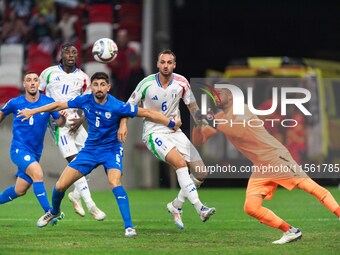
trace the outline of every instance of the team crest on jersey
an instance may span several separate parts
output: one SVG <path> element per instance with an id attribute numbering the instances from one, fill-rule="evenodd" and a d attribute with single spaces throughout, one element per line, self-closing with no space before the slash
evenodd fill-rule
<path id="1" fill-rule="evenodd" d="M 111 117 L 111 113 L 109 112 L 105 112 L 105 117 L 108 119 L 112 118 Z"/>
<path id="2" fill-rule="evenodd" d="M 177 94 L 177 90 L 175 89 L 174 88 L 171 92 L 173 100 L 175 97 L 176 99 Z"/>
<path id="3" fill-rule="evenodd" d="M 24 158 L 25 161 L 30 161 L 31 158 L 30 155 L 25 155 Z"/>

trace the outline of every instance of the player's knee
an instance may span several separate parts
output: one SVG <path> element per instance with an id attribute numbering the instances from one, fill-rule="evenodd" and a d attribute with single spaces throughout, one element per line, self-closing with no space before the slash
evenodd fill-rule
<path id="1" fill-rule="evenodd" d="M 111 188 L 112 189 L 118 186 L 121 186 L 121 182 L 120 178 L 115 178 L 110 180 L 109 179 L 109 183 Z"/>
<path id="2" fill-rule="evenodd" d="M 249 215 L 253 217 L 258 218 L 260 216 L 261 212 L 262 204 L 257 202 L 257 199 L 247 198 L 246 199 L 244 206 L 244 212 Z"/>
<path id="3" fill-rule="evenodd" d="M 246 202 L 244 205 L 244 212 L 249 215 L 254 217 L 256 215 L 259 208 L 257 206 L 251 205 L 252 204 Z"/>
<path id="4" fill-rule="evenodd" d="M 174 165 L 175 169 L 184 168 L 182 167 L 187 167 L 187 162 L 183 159 L 185 158 L 181 158 L 172 163 Z"/>
<path id="5" fill-rule="evenodd" d="M 43 180 L 43 172 L 41 171 L 42 172 L 37 172 L 32 175 L 31 177 L 34 183 L 35 182 L 42 182 Z"/>
<path id="6" fill-rule="evenodd" d="M 68 187 L 67 187 L 62 183 L 59 181 L 58 181 L 55 186 L 56 191 L 61 192 L 65 192 L 66 191 Z"/>
<path id="7" fill-rule="evenodd" d="M 15 194 L 16 192 L 17 196 L 22 196 L 26 194 L 27 190 L 28 189 L 15 189 Z"/>

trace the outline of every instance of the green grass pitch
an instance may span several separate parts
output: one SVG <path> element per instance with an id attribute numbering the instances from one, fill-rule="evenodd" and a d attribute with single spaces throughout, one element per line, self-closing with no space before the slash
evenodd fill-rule
<path id="1" fill-rule="evenodd" d="M 137 238 L 128 238 L 124 237 L 123 223 L 114 196 L 110 191 L 104 192 L 93 192 L 92 195 L 98 206 L 107 213 L 107 218 L 101 222 L 97 222 L 88 213 L 83 219 L 74 213 L 72 205 L 65 196 L 61 207 L 66 216 L 56 227 L 49 226 L 40 229 L 35 226 L 37 219 L 43 214 L 32 192 L 10 203 L 0 205 L 0 255 L 21 254 L 88 254 L 92 255 L 119 254 L 264 254 L 297 254 L 301 255 L 316 254 L 340 254 L 340 221 L 313 197 L 299 190 L 289 191 L 282 189 L 278 189 L 272 201 L 265 201 L 264 205 L 268 207 L 288 222 L 302 230 L 303 237 L 300 241 L 284 245 L 274 245 L 270 242 L 281 237 L 281 232 L 263 225 L 246 215 L 243 211 L 245 189 L 207 189 L 201 188 L 199 191 L 201 200 L 209 206 L 214 206 L 217 210 L 216 214 L 206 223 L 201 222 L 193 207 L 187 202 L 183 208 L 183 219 L 185 226 L 185 230 L 178 230 L 166 208 L 166 204 L 176 196 L 176 190 L 128 190 L 133 220 L 138 234 Z M 331 193 L 340 202 L 340 189 L 330 188 Z"/>

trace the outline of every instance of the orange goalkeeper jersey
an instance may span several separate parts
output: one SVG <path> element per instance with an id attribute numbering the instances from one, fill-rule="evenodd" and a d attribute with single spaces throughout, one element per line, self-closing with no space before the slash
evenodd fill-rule
<path id="1" fill-rule="evenodd" d="M 193 143 L 196 144 L 202 143 L 207 139 L 217 133 L 217 131 L 222 132 L 237 149 L 247 158 L 252 161 L 254 165 L 262 165 L 277 162 L 278 157 L 289 154 L 288 150 L 264 128 L 260 119 L 255 115 L 250 112 L 247 105 L 245 105 L 244 115 L 232 115 L 232 108 L 227 114 L 222 111 L 215 115 L 215 130 L 209 126 L 204 127 L 200 130 L 202 137 L 199 137 L 194 134 L 199 131 L 196 129 L 193 134 Z"/>

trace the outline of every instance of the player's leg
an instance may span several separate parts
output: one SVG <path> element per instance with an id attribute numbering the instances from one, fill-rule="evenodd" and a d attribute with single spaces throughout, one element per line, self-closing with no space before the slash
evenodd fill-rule
<path id="1" fill-rule="evenodd" d="M 74 183 L 74 190 L 68 194 L 68 198 L 72 203 L 74 207 L 76 213 L 81 216 L 85 216 L 85 211 L 82 205 L 81 198 L 84 201 L 89 212 L 95 219 L 100 221 L 105 219 L 106 215 L 96 205 L 92 198 L 89 187 L 86 177 L 82 177 Z M 80 126 L 75 134 L 70 134 L 68 128 L 60 128 L 59 142 L 58 146 L 61 153 L 64 158 L 70 163 L 77 155 L 79 151 L 83 148 L 85 141 L 87 137 L 87 133 L 84 127 Z"/>
<path id="2" fill-rule="evenodd" d="M 176 170 L 178 182 L 184 195 L 194 206 L 197 212 L 200 216 L 203 222 L 207 221 L 215 212 L 215 208 L 209 208 L 203 205 L 199 198 L 196 186 L 192 179 L 190 178 L 189 171 L 186 160 L 184 158 L 174 146 L 167 154 L 165 158 L 166 162 L 173 166 Z"/>
<path id="3" fill-rule="evenodd" d="M 18 197 L 25 195 L 27 191 L 31 185 L 31 182 L 28 182 L 24 179 L 18 176 L 16 181 L 15 185 L 9 187 L 4 190 L 0 195 L 0 204 L 6 203 L 12 201 Z"/>
<path id="4" fill-rule="evenodd" d="M 197 189 L 202 185 L 208 174 L 205 170 L 205 166 L 197 150 L 190 141 L 185 135 L 184 133 L 180 132 L 176 132 L 168 138 L 171 139 L 172 143 L 176 145 L 176 148 L 185 160 L 190 170 L 190 177 Z M 178 195 L 173 202 L 174 207 L 181 208 L 183 204 L 184 200 L 185 194 L 182 189 L 181 189 Z M 204 218 L 201 219 L 204 221 L 206 221 L 214 211 L 211 211 L 211 213 L 206 214 Z"/>
<path id="5" fill-rule="evenodd" d="M 169 212 L 173 215 L 175 224 L 181 229 L 184 229 L 184 225 L 182 219 L 181 219 L 183 211 L 182 210 L 183 205 L 186 199 L 185 193 L 181 188 L 180 190 L 176 197 L 172 201 L 167 204 L 167 208 Z M 188 165 L 191 173 L 190 174 L 191 181 L 192 180 L 197 188 L 199 188 L 203 183 L 206 177 L 206 173 L 202 174 L 200 170 L 197 169 L 202 169 L 204 168 L 204 164 L 202 160 L 197 160 L 199 161 L 191 162 L 187 162 Z"/>
<path id="6" fill-rule="evenodd" d="M 207 173 L 202 171 L 202 169 L 206 169 L 202 160 L 197 160 L 199 161 L 191 162 L 187 162 L 188 167 L 189 165 L 190 173 L 190 177 L 194 183 L 197 189 L 198 188 L 203 184 L 203 183 L 207 175 Z M 181 209 L 184 203 L 186 198 L 182 189 L 181 188 L 178 194 L 174 200 L 172 202 L 173 206 L 179 209 Z"/>
<path id="7" fill-rule="evenodd" d="M 20 150 L 11 151 L 11 159 L 18 167 L 17 176 L 29 183 L 33 185 L 33 190 L 36 197 L 44 211 L 46 212 L 50 209 L 50 205 L 48 199 L 47 193 L 44 186 L 43 179 L 43 171 L 39 163 L 39 157 L 35 155 L 28 151 L 22 149 Z"/>
<path id="8" fill-rule="evenodd" d="M 121 183 L 121 175 L 122 175 L 120 170 L 115 168 L 112 168 L 107 170 L 107 174 L 110 186 L 115 197 L 120 211 L 120 213 L 124 222 L 125 234 L 128 237 L 136 236 L 136 232 L 133 225 L 131 217 L 129 202 L 128 196 L 124 188 Z"/>
<path id="9" fill-rule="evenodd" d="M 91 196 L 90 190 L 85 176 L 75 182 L 74 185 L 75 186 L 74 191 L 69 193 L 68 196 L 69 200 L 72 202 L 76 212 L 77 213 L 81 216 L 85 216 L 85 212 L 81 204 L 81 198 L 83 199 L 89 212 L 96 220 L 101 221 L 105 219 L 106 218 L 106 214 L 97 207 Z"/>
<path id="10" fill-rule="evenodd" d="M 36 197 L 39 202 L 45 213 L 51 209 L 46 190 L 44 185 L 43 178 L 43 171 L 40 165 L 36 160 L 35 162 L 31 163 L 26 169 L 26 173 L 33 181 L 33 191 Z"/>
<path id="11" fill-rule="evenodd" d="M 340 209 L 339 205 L 330 192 L 326 189 L 318 184 L 310 178 L 305 178 L 300 182 L 298 183 L 297 187 L 309 193 L 317 198 L 327 209 L 333 213 L 340 219 Z"/>
<path id="12" fill-rule="evenodd" d="M 118 147 L 111 148 L 111 150 L 106 149 L 105 151 L 101 153 L 101 161 L 104 162 L 103 164 L 108 177 L 109 184 L 116 199 L 122 218 L 124 222 L 125 234 L 126 237 L 133 237 L 137 235 L 133 225 L 130 211 L 129 200 L 128 196 L 124 188 L 121 183 L 122 172 L 123 166 L 122 167 L 123 157 L 123 147 L 117 146 Z"/>
<path id="13" fill-rule="evenodd" d="M 277 240 L 272 243 L 278 244 L 282 244 L 294 241 L 299 239 L 303 236 L 300 230 L 290 225 L 282 219 L 269 209 L 262 206 L 263 199 L 271 199 L 277 187 L 277 184 L 272 182 L 268 179 L 250 178 L 248 184 L 246 194 L 246 198 L 244 206 L 244 212 L 251 216 L 255 218 L 264 224 L 273 228 L 277 228 L 284 232 L 283 236 L 278 240 Z"/>
<path id="14" fill-rule="evenodd" d="M 54 219 L 60 220 L 57 218 L 59 217 L 63 218 L 63 214 L 60 210 L 60 206 L 63 198 L 64 198 L 65 192 L 74 182 L 83 176 L 83 174 L 79 171 L 69 166 L 67 166 L 62 173 L 53 189 L 52 196 L 52 209 L 47 212 L 41 217 L 39 219 L 37 223 L 37 227 L 42 227 L 46 226 L 51 220 L 52 225 L 53 224 L 57 223 Z"/>

